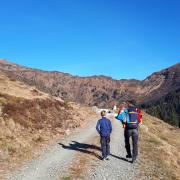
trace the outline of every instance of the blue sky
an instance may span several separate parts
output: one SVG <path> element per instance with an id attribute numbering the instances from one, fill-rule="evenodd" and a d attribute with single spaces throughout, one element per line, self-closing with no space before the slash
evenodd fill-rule
<path id="1" fill-rule="evenodd" d="M 22 65 L 47 70 L 55 70 L 81 76 L 102 75 L 100 74 L 111 76 L 116 79 L 132 79 L 130 78 L 142 79 L 154 72 L 180 62 L 180 0 L 82 0 L 0 0 L 0 58 L 4 58 Z"/>

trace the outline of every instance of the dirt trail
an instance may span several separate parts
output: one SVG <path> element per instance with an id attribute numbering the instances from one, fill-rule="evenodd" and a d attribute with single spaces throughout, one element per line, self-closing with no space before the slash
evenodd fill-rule
<path id="1" fill-rule="evenodd" d="M 125 159 L 126 153 L 124 145 L 124 130 L 121 126 L 121 123 L 118 121 L 113 117 L 111 117 L 113 129 L 111 136 L 111 142 L 110 144 L 111 150 L 110 160 L 108 161 L 104 161 L 92 162 L 92 167 L 94 168 L 90 168 L 87 172 L 88 176 L 87 175 L 85 176 L 88 177 L 83 179 L 88 179 L 107 180 L 121 180 L 119 179 L 126 180 L 135 180 L 138 173 L 138 164 L 133 164 L 131 163 L 131 159 Z"/>
<path id="2" fill-rule="evenodd" d="M 92 120 L 86 127 L 82 129 L 78 129 L 72 134 L 68 137 L 53 146 L 48 148 L 45 152 L 43 152 L 39 159 L 26 163 L 22 169 L 15 172 L 8 176 L 7 179 L 12 180 L 51 180 L 62 179 L 65 177 L 72 177 L 69 171 L 70 167 L 77 161 L 77 154 L 81 153 L 82 157 L 88 156 L 87 149 L 90 148 L 93 152 L 93 147 L 88 143 L 93 141 L 97 136 L 96 132 L 95 127 L 97 120 Z M 94 161 L 90 162 L 91 165 L 80 177 L 84 179 L 96 179 L 103 180 L 108 179 L 112 180 L 127 179 L 135 179 L 135 174 L 137 173 L 136 166 L 138 165 L 133 165 L 124 158 L 125 155 L 123 131 L 118 121 L 113 118 L 113 114 L 110 118 L 111 118 L 113 126 L 113 132 L 111 136 L 111 155 L 109 161 L 102 161 L 97 158 Z M 98 150 L 99 155 L 102 154 Z M 99 144 L 96 145 L 99 147 Z"/>

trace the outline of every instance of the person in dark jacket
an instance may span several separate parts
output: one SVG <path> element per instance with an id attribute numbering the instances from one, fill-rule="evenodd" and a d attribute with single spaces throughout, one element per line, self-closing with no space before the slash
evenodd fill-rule
<path id="1" fill-rule="evenodd" d="M 102 154 L 102 160 L 107 159 L 105 160 L 109 160 L 108 156 L 110 153 L 110 144 L 109 146 L 110 140 L 110 135 L 112 131 L 112 127 L 111 122 L 110 120 L 106 118 L 106 111 L 103 110 L 101 113 L 102 118 L 97 122 L 96 129 L 100 135 L 100 139 Z"/>
<path id="2" fill-rule="evenodd" d="M 118 117 L 117 116 L 117 120 L 119 116 L 119 118 L 124 126 L 125 130 L 124 128 L 125 146 L 127 153 L 126 158 L 132 158 L 132 163 L 134 163 L 136 161 L 138 153 L 138 127 L 139 123 L 142 123 L 142 114 L 139 114 L 138 108 L 136 108 L 135 104 L 136 104 L 134 100 L 130 100 L 129 102 L 128 100 L 128 108 L 125 108 L 120 111 Z M 133 150 L 131 154 L 130 137 L 132 137 Z"/>

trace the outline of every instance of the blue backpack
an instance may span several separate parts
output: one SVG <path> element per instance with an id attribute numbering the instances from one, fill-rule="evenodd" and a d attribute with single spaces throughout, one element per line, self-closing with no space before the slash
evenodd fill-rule
<path id="1" fill-rule="evenodd" d="M 130 129 L 134 129 L 138 127 L 138 117 L 137 108 L 133 107 L 132 108 L 128 108 L 126 112 L 126 119 L 127 119 L 126 123 L 126 127 Z"/>

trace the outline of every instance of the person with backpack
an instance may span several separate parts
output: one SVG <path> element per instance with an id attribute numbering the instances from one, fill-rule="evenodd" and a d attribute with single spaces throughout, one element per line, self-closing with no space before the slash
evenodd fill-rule
<path id="1" fill-rule="evenodd" d="M 110 155 L 110 144 L 109 146 L 110 140 L 110 135 L 112 131 L 112 127 L 111 122 L 110 120 L 106 118 L 106 111 L 104 110 L 102 111 L 101 112 L 101 116 L 102 118 L 98 120 L 96 127 L 97 132 L 100 134 L 100 139 L 102 154 L 102 160 L 107 159 L 105 160 L 109 160 L 108 156 Z"/>
<path id="2" fill-rule="evenodd" d="M 135 102 L 134 100 L 130 100 L 129 102 L 128 100 L 128 108 L 122 107 L 119 112 L 117 117 L 116 118 L 122 122 L 124 130 L 125 143 L 125 147 L 127 152 L 126 158 L 132 158 L 132 163 L 134 163 L 136 161 L 138 153 L 138 127 L 139 123 L 142 123 L 142 113 L 140 109 L 135 106 Z M 131 154 L 130 137 L 132 137 L 132 141 L 133 149 Z"/>

